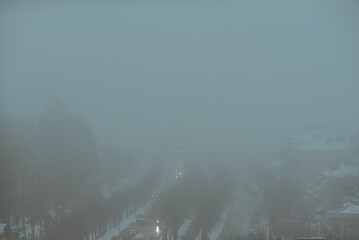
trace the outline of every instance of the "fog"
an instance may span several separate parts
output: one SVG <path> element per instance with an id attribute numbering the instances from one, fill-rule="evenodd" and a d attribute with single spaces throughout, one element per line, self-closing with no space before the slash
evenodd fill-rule
<path id="1" fill-rule="evenodd" d="M 356 1 L 341 3 L 334 1 L 274 1 L 270 2 L 230 1 L 154 1 L 63 2 L 24 2 L 2 1 L 0 5 L 0 113 L 3 130 L 2 145 L 22 149 L 18 141 L 6 136 L 17 132 L 32 143 L 26 145 L 34 159 L 53 158 L 55 162 L 70 156 L 79 159 L 80 169 L 90 157 L 101 169 L 100 173 L 90 167 L 88 171 L 103 176 L 95 181 L 97 186 L 117 184 L 117 167 L 125 175 L 142 165 L 160 164 L 155 161 L 170 162 L 169 169 L 175 168 L 179 150 L 184 151 L 186 165 L 199 164 L 204 159 L 214 162 L 234 162 L 236 169 L 221 171 L 239 171 L 248 175 L 251 169 L 241 169 L 241 163 L 250 162 L 255 169 L 252 177 L 260 185 L 265 165 L 277 160 L 288 137 L 302 133 L 303 129 L 325 129 L 325 134 L 357 139 L 359 132 L 359 5 Z M 68 136 L 72 140 L 60 150 L 53 146 L 67 142 Z M 53 135 L 64 137 L 51 143 Z M 121 163 L 116 163 L 118 155 L 123 157 Z M 101 168 L 103 160 L 111 163 Z M 204 229 L 213 227 L 215 222 L 211 222 Z M 174 225 L 179 229 L 182 220 Z M 74 147 L 79 142 L 84 143 L 78 148 Z M 139 170 L 133 176 L 140 176 Z M 222 204 L 216 216 L 222 211 Z M 163 169 L 164 178 L 168 175 Z"/>
<path id="2" fill-rule="evenodd" d="M 237 3 L 233 2 L 219 3 L 210 2 L 152 3 L 121 3 L 65 4 L 55 3 L 21 4 L 3 3 L 1 18 L 1 108 L 3 113 L 28 118 L 34 118 L 39 115 L 51 97 L 57 97 L 75 114 L 83 116 L 93 129 L 99 142 L 116 143 L 138 147 L 187 144 L 211 146 L 230 145 L 234 148 L 244 139 L 283 133 L 307 125 L 324 125 L 336 131 L 358 130 L 358 47 L 359 34 L 358 27 L 357 4 L 318 3 Z"/>

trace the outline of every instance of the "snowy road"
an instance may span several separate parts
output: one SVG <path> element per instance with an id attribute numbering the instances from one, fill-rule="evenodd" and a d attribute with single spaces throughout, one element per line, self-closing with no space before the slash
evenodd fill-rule
<path id="1" fill-rule="evenodd" d="M 139 209 L 137 211 L 126 218 L 124 218 L 122 222 L 116 227 L 107 232 L 105 235 L 98 239 L 99 240 L 111 240 L 112 237 L 118 235 L 120 231 L 121 230 L 125 228 L 131 223 L 136 221 L 136 215 L 148 212 L 152 205 L 152 203 L 151 201 Z"/>
<path id="2" fill-rule="evenodd" d="M 248 232 L 250 226 L 250 222 L 251 218 L 254 214 L 255 209 L 258 207 L 258 199 L 251 196 L 248 192 L 244 190 L 242 186 L 238 186 L 238 190 L 236 195 L 236 199 L 233 203 L 229 212 L 225 223 L 222 229 L 221 239 L 226 239 L 232 236 L 246 235 Z"/>

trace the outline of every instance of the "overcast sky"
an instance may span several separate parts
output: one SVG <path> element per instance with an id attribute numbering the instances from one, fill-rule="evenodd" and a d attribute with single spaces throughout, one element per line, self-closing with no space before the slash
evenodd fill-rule
<path id="1" fill-rule="evenodd" d="M 253 3 L 249 1 L 229 2 L 215 2 L 165 1 L 161 2 L 131 1 L 86 4 L 34 3 L 12 4 L 8 1 L 0 3 L 0 113 L 5 116 L 27 118 L 36 120 L 52 97 L 58 97 L 74 115 L 82 115 L 92 128 L 99 143 L 116 143 L 133 147 L 193 145 L 210 146 L 228 145 L 234 148 L 243 142 L 262 141 L 272 134 L 286 134 L 308 124 L 327 126 L 335 132 L 359 133 L 359 5 L 356 1 L 339 4 L 333 1 L 273 1 Z"/>

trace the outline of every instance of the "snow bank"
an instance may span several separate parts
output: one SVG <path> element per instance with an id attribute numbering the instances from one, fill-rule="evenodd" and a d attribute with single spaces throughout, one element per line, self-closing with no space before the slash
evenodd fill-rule
<path id="1" fill-rule="evenodd" d="M 209 233 L 209 238 L 212 240 L 218 239 L 222 231 L 224 225 L 226 221 L 226 220 L 231 208 L 231 204 L 229 203 L 227 203 L 215 226 L 212 229 L 210 235 Z"/>
<path id="2" fill-rule="evenodd" d="M 131 223 L 136 221 L 136 216 L 140 213 L 147 213 L 150 209 L 152 205 L 152 201 L 149 201 L 147 204 L 140 208 L 132 214 L 128 216 L 129 217 L 123 219 L 119 225 L 115 227 L 108 231 L 105 235 L 98 239 L 99 240 L 111 240 L 112 237 L 118 235 L 120 231 L 120 230 L 124 229 L 130 225 Z"/>
<path id="3" fill-rule="evenodd" d="M 189 217 L 191 218 L 186 218 L 183 223 L 180 227 L 177 232 L 179 236 L 184 236 L 186 234 L 187 230 L 192 223 L 193 219 L 193 217 Z"/>
<path id="4" fill-rule="evenodd" d="M 107 187 L 107 186 L 102 189 L 102 195 L 105 199 L 109 199 L 112 195 L 119 191 L 124 189 L 129 186 L 134 185 L 144 176 L 149 167 L 148 164 L 143 164 L 141 168 L 137 169 L 133 174 L 129 174 L 127 177 L 120 180 L 120 183 L 110 188 Z"/>

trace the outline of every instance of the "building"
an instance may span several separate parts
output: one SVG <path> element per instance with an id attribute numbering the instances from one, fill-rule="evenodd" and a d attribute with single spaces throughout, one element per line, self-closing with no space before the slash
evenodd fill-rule
<path id="1" fill-rule="evenodd" d="M 359 205 L 348 204 L 342 208 L 326 212 L 326 216 L 327 224 L 336 232 L 340 240 L 359 240 Z"/>
<path id="2" fill-rule="evenodd" d="M 354 148 L 353 142 L 345 138 L 339 138 L 332 136 L 330 136 L 323 132 L 309 132 L 289 139 L 282 147 L 282 169 L 283 173 L 288 174 L 299 186 L 302 191 L 305 192 L 309 184 L 315 183 L 321 172 L 328 169 L 332 170 L 336 168 L 351 155 Z"/>
<path id="3" fill-rule="evenodd" d="M 326 170 L 321 172 L 322 180 L 322 186 L 324 190 L 321 196 L 321 201 L 331 208 L 335 207 L 340 206 L 345 202 L 351 202 L 357 204 L 359 203 L 359 162 L 351 162 L 349 163 L 341 163 L 338 168 L 331 170 Z"/>
<path id="4" fill-rule="evenodd" d="M 274 227 L 272 234 L 272 237 L 277 240 L 295 240 L 300 237 L 310 236 L 311 234 L 311 229 L 310 222 L 308 219 L 302 218 L 289 217 L 287 218 L 277 218 Z"/>

